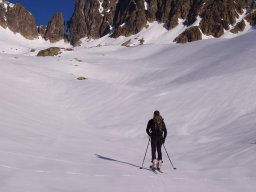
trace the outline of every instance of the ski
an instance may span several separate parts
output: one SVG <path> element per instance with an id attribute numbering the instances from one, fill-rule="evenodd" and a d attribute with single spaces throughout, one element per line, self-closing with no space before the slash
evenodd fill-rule
<path id="1" fill-rule="evenodd" d="M 154 169 L 150 168 L 153 173 L 158 174 L 158 172 Z"/>
<path id="2" fill-rule="evenodd" d="M 156 169 L 154 169 L 151 165 L 150 167 L 150 171 L 151 169 L 153 173 L 154 172 L 156 175 L 158 173 Z"/>
<path id="3" fill-rule="evenodd" d="M 150 168 L 146 168 L 140 167 L 140 169 L 144 169 L 150 171 L 154 172 L 153 173 L 157 174 L 157 171 L 156 170 L 151 168 L 150 166 Z"/>
<path id="4" fill-rule="evenodd" d="M 150 165 L 150 169 L 155 172 L 159 173 L 163 173 L 167 174 L 164 172 L 160 169 L 154 169 L 153 170 L 152 165 Z"/>
<path id="5" fill-rule="evenodd" d="M 156 170 L 160 173 L 165 173 L 159 169 Z"/>

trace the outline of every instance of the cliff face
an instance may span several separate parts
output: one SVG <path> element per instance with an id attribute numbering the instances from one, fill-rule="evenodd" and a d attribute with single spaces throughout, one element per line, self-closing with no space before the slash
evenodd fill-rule
<path id="1" fill-rule="evenodd" d="M 3 3 L 0 3 L 0 26 L 2 26 L 4 28 L 8 27 L 7 26 L 5 15 L 5 13 L 6 11 Z"/>
<path id="2" fill-rule="evenodd" d="M 35 21 L 35 20 L 31 13 L 30 13 L 23 7 L 19 4 L 16 4 L 12 6 L 5 6 L 2 2 L 0 5 L 0 25 L 5 28 L 8 27 L 9 29 L 15 33 L 19 33 L 28 39 L 33 39 L 38 37 L 37 27 Z"/>
<path id="3" fill-rule="evenodd" d="M 76 0 L 76 7 L 70 23 L 73 44 L 76 44 L 82 37 L 97 38 L 101 37 L 111 31 L 111 37 L 115 38 L 121 36 L 129 36 L 138 33 L 146 26 L 147 22 L 157 21 L 165 24 L 168 31 L 176 27 L 182 20 L 184 25 L 189 28 L 197 19 L 201 20 L 196 27 L 187 30 L 175 41 L 184 43 L 201 39 L 203 34 L 215 37 L 219 37 L 223 35 L 225 30 L 230 30 L 235 33 L 242 31 L 244 28 L 243 26 L 244 20 L 240 21 L 240 24 L 237 23 L 239 16 L 243 14 L 247 15 L 244 19 L 252 25 L 255 25 L 255 9 L 256 11 L 255 1 L 251 0 L 166 0 L 105 0 Z"/>
<path id="4" fill-rule="evenodd" d="M 140 0 L 126 0 L 122 1 L 119 1 L 116 6 L 115 17 L 114 15 L 113 25 L 115 29 L 113 35 L 112 33 L 112 37 L 119 37 L 120 35 L 129 36 L 135 34 L 139 32 L 145 27 L 147 22 L 146 17 L 145 9 L 144 5 L 144 1 Z"/>
<path id="5" fill-rule="evenodd" d="M 34 17 L 19 4 L 11 6 L 0 2 L 0 25 L 5 28 L 7 27 L 13 31 L 20 34 L 29 39 L 37 38 L 39 34 L 47 40 L 53 42 L 65 39 L 65 27 L 69 32 L 69 40 L 74 45 L 78 45 L 81 38 L 91 38 L 96 39 L 108 34 L 113 38 L 121 36 L 128 36 L 136 34 L 146 27 L 147 23 L 157 21 L 164 24 L 166 30 L 171 30 L 181 23 L 188 29 L 177 35 L 175 42 L 184 43 L 202 39 L 203 34 L 208 36 L 221 37 L 225 31 L 229 31 L 233 33 L 238 33 L 244 30 L 247 23 L 254 26 L 256 23 L 256 2 L 252 0 L 164 0 L 75 0 L 75 8 L 71 18 L 66 26 L 62 13 L 56 13 L 47 26 L 36 27 Z"/>
<path id="6" fill-rule="evenodd" d="M 71 40 L 72 44 L 77 44 L 81 38 L 85 37 L 92 38 L 99 38 L 109 33 L 112 25 L 113 25 L 113 22 L 114 14 L 116 6 L 115 1 L 117 0 L 100 0 L 102 1 L 94 0 L 76 0 L 75 3 L 75 9 L 72 17 L 71 18 L 69 26 L 71 36 Z"/>
<path id="7" fill-rule="evenodd" d="M 49 22 L 45 31 L 45 33 L 41 32 L 45 35 L 43 35 L 46 40 L 50 40 L 50 42 L 56 42 L 61 40 L 65 38 L 65 23 L 64 18 L 61 12 L 57 12 L 52 18 L 50 22 Z"/>

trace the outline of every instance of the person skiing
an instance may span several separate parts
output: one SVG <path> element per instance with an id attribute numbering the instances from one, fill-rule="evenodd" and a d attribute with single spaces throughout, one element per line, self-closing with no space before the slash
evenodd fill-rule
<path id="1" fill-rule="evenodd" d="M 147 125 L 146 132 L 150 138 L 151 139 L 151 143 L 152 161 L 152 165 L 151 167 L 154 171 L 155 169 L 160 170 L 162 163 L 162 151 L 161 153 L 162 144 L 164 144 L 167 134 L 167 130 L 165 125 L 164 120 L 160 114 L 160 112 L 158 111 L 154 111 L 153 117 L 154 118 L 149 120 Z M 158 156 L 156 159 L 156 152 L 157 151 Z"/>

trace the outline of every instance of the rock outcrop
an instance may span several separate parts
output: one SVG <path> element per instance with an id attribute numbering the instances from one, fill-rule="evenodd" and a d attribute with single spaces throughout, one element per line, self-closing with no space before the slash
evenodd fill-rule
<path id="1" fill-rule="evenodd" d="M 164 0 L 145 0 L 146 4 L 146 8 L 145 6 L 147 19 L 149 22 L 158 21 L 164 23 L 165 23 L 168 21 L 170 13 L 173 3 L 173 1 L 171 0 L 168 1 Z"/>
<path id="2" fill-rule="evenodd" d="M 47 28 L 45 32 L 44 38 L 47 40 L 50 40 L 50 42 L 56 42 L 64 39 L 65 35 L 65 23 L 63 15 L 61 12 L 57 12 L 52 18 L 50 22 L 48 23 Z"/>
<path id="3" fill-rule="evenodd" d="M 71 36 L 71 43 L 75 45 L 78 44 L 80 39 L 84 37 L 93 38 L 99 38 L 105 35 L 110 32 L 110 28 L 112 23 L 111 20 L 112 20 L 113 8 L 110 3 L 114 4 L 114 0 L 104 0 L 99 1 L 91 0 L 76 0 L 75 5 L 75 9 L 72 17 L 69 23 L 69 27 Z"/>
<path id="4" fill-rule="evenodd" d="M 230 30 L 230 32 L 235 33 L 235 34 L 243 31 L 244 30 L 246 25 L 244 20 L 243 20 L 239 22 L 234 26 L 234 28 Z"/>
<path id="5" fill-rule="evenodd" d="M 203 33 L 209 36 L 211 35 L 215 37 L 219 37 L 223 35 L 224 34 L 224 30 L 230 30 L 229 25 L 231 25 L 235 24 L 236 20 L 239 16 L 238 13 L 241 14 L 243 13 L 243 9 L 245 5 L 241 2 L 243 1 L 235 0 L 210 0 L 205 3 L 203 7 L 203 11 L 200 16 L 202 17 L 202 20 L 199 25 Z"/>
<path id="6" fill-rule="evenodd" d="M 38 37 L 38 33 L 36 24 L 33 15 L 24 8 L 24 7 L 17 3 L 13 6 L 8 6 L 5 14 L 6 20 L 6 24 L 10 30 L 16 33 L 19 33 L 28 39 L 34 39 Z"/>
<path id="7" fill-rule="evenodd" d="M 250 12 L 245 18 L 247 21 L 248 23 L 249 21 L 250 25 L 256 25 L 256 7 L 255 10 Z"/>
<path id="8" fill-rule="evenodd" d="M 2 26 L 4 28 L 8 27 L 7 26 L 5 15 L 6 14 L 6 10 L 3 3 L 0 3 L 0 26 Z"/>
<path id="9" fill-rule="evenodd" d="M 187 29 L 176 38 L 175 38 L 174 42 L 180 43 L 184 43 L 200 40 L 202 39 L 202 34 L 198 26 L 193 26 L 195 27 L 191 27 Z"/>
<path id="10" fill-rule="evenodd" d="M 42 26 L 38 26 L 38 31 L 39 35 L 40 35 L 44 38 L 46 33 L 47 27 L 46 25 L 40 25 Z"/>
<path id="11" fill-rule="evenodd" d="M 145 8 L 144 1 L 142 0 L 124 0 L 118 2 L 116 8 L 114 20 L 114 27 L 115 29 L 113 34 L 112 35 L 113 38 L 119 37 L 121 35 L 125 36 L 129 36 L 135 34 L 139 32 L 145 27 L 147 22 Z"/>
<path id="12" fill-rule="evenodd" d="M 46 49 L 45 49 L 38 52 L 37 56 L 44 56 L 42 57 L 49 56 L 58 56 L 56 55 L 60 54 L 61 50 L 61 48 L 57 47 L 51 47 Z"/>

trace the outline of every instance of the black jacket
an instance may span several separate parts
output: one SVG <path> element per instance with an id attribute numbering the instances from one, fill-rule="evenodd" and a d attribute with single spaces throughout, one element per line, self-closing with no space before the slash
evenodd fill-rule
<path id="1" fill-rule="evenodd" d="M 155 122 L 154 124 L 154 119 L 150 119 L 152 120 L 148 120 L 150 121 L 148 122 L 146 131 L 147 133 L 150 137 L 152 136 L 163 137 L 165 139 L 167 135 L 167 131 L 164 121 L 162 122 L 163 124 L 162 132 L 160 135 L 160 133 L 156 131 Z"/>

